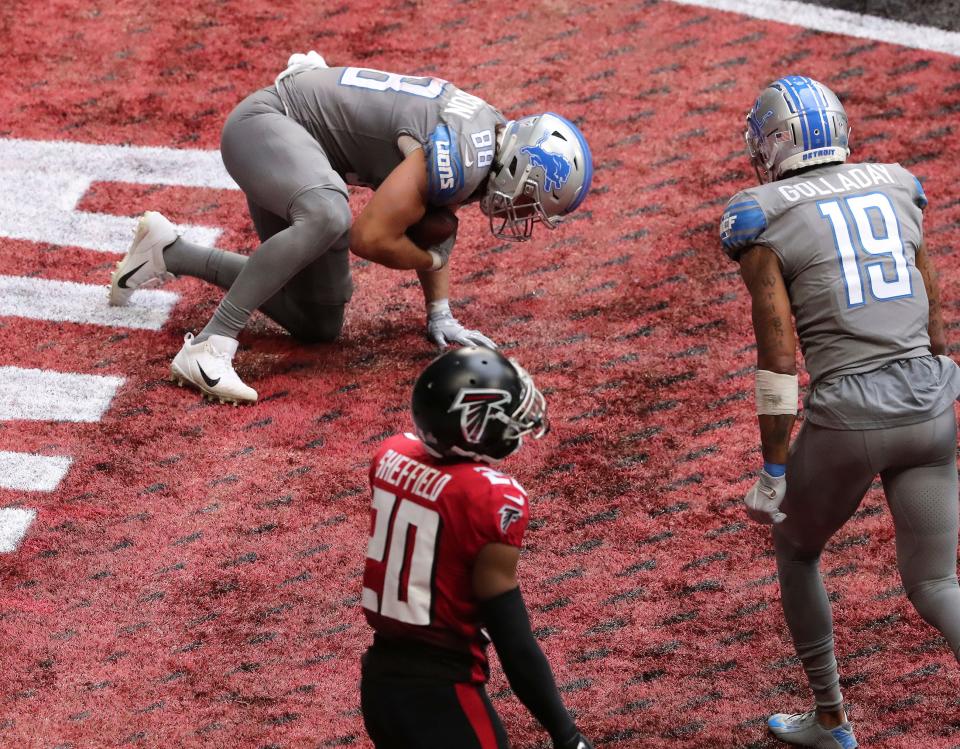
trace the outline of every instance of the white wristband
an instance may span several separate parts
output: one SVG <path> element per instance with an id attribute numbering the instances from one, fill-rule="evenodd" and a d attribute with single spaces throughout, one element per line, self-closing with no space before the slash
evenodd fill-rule
<path id="1" fill-rule="evenodd" d="M 437 271 L 443 267 L 443 259 L 440 253 L 433 250 L 426 250 L 432 258 L 432 265 L 429 271 Z"/>
<path id="2" fill-rule="evenodd" d="M 798 378 L 796 374 L 791 375 L 776 373 L 771 371 L 758 369 L 756 373 L 755 386 L 756 410 L 759 415 L 788 415 L 797 413 L 798 391 Z"/>
<path id="3" fill-rule="evenodd" d="M 428 317 L 437 317 L 451 314 L 448 298 L 443 298 L 427 303 L 427 309 Z"/>

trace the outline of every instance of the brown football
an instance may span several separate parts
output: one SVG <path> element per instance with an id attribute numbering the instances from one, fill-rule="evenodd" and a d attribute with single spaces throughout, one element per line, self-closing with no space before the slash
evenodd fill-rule
<path id="1" fill-rule="evenodd" d="M 458 220 L 454 213 L 447 209 L 430 207 L 421 220 L 408 228 L 406 234 L 418 247 L 426 250 L 443 242 L 456 232 L 458 225 Z"/>

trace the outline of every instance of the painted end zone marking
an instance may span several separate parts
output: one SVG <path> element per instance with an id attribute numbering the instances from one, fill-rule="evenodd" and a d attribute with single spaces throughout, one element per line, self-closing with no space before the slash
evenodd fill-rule
<path id="1" fill-rule="evenodd" d="M 36 516 L 36 510 L 12 507 L 0 508 L 0 553 L 10 553 L 16 551 Z"/>
<path id="2" fill-rule="evenodd" d="M 157 290 L 137 290 L 128 307 L 111 307 L 106 303 L 107 293 L 106 286 L 13 276 L 0 276 L 0 315 L 61 322 L 72 322 L 107 326 L 159 330 L 163 327 L 179 296 L 172 292 Z"/>
<path id="3" fill-rule="evenodd" d="M 88 375 L 12 367 L 0 367 L 0 420 L 32 420 L 82 422 L 98 422 L 109 406 L 117 390 L 125 380 L 121 377 Z"/>
<path id="4" fill-rule="evenodd" d="M 68 471 L 72 462 L 71 457 L 59 456 L 44 456 L 26 453 L 0 451 L 0 488 L 31 491 L 54 491 Z"/>
<path id="5" fill-rule="evenodd" d="M 97 251 L 123 253 L 129 248 L 136 219 L 77 210 L 77 205 L 93 182 L 121 182 L 150 185 L 168 185 L 222 189 L 238 189 L 225 170 L 218 151 L 90 144 L 60 141 L 38 141 L 0 138 L 0 235 L 15 239 L 80 247 Z M 188 225 L 182 228 L 184 237 L 201 245 L 214 246 L 221 232 L 218 228 Z"/>
<path id="6" fill-rule="evenodd" d="M 796 0 L 671 0 L 677 4 L 695 6 L 732 12 L 755 18 L 808 28 L 824 32 L 874 40 L 902 46 L 960 56 L 960 33 L 836 9 L 810 5 Z"/>

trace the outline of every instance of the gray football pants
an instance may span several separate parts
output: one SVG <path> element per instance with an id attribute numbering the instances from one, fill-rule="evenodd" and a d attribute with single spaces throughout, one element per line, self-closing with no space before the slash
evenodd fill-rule
<path id="1" fill-rule="evenodd" d="M 345 182 L 334 170 L 321 146 L 304 128 L 284 114 L 279 97 L 272 88 L 253 93 L 237 106 L 225 123 L 221 140 L 221 154 L 228 172 L 245 193 L 253 222 L 262 244 L 249 256 L 199 246 L 180 239 L 163 252 L 170 273 L 197 277 L 228 290 L 198 341 L 215 334 L 237 337 L 254 310 L 258 308 L 302 342 L 332 341 L 341 331 L 345 304 L 353 294 L 346 240 L 351 221 Z"/>
<path id="2" fill-rule="evenodd" d="M 805 422 L 791 448 L 787 466 L 787 492 L 782 507 L 788 518 L 773 530 L 783 610 L 796 649 L 819 707 L 837 710 L 842 704 L 835 656 L 831 608 L 819 569 L 820 554 L 830 538 L 853 515 L 878 472 L 894 520 L 898 568 L 905 592 L 921 617 L 942 633 L 960 662 L 960 589 L 957 576 L 958 518 L 957 429 L 952 406 L 934 419 L 908 426 L 861 431 L 831 430 Z"/>

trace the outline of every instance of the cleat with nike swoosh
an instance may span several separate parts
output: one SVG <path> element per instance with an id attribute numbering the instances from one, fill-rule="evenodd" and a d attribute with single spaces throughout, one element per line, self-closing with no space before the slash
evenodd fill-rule
<path id="1" fill-rule="evenodd" d="M 167 280 L 173 277 L 166 269 L 163 257 L 163 249 L 177 240 L 178 236 L 175 226 L 159 213 L 147 210 L 139 219 L 131 245 L 124 258 L 119 261 L 112 275 L 109 293 L 109 303 L 113 306 L 125 306 L 136 289 L 162 285 Z"/>
<path id="2" fill-rule="evenodd" d="M 204 398 L 214 402 L 239 404 L 256 402 L 258 396 L 256 391 L 243 383 L 233 368 L 232 361 L 239 343 L 234 339 L 225 336 L 213 335 L 203 342 L 195 343 L 193 333 L 187 333 L 182 347 L 171 364 L 171 378 L 181 386 L 188 384 L 200 390 Z"/>

